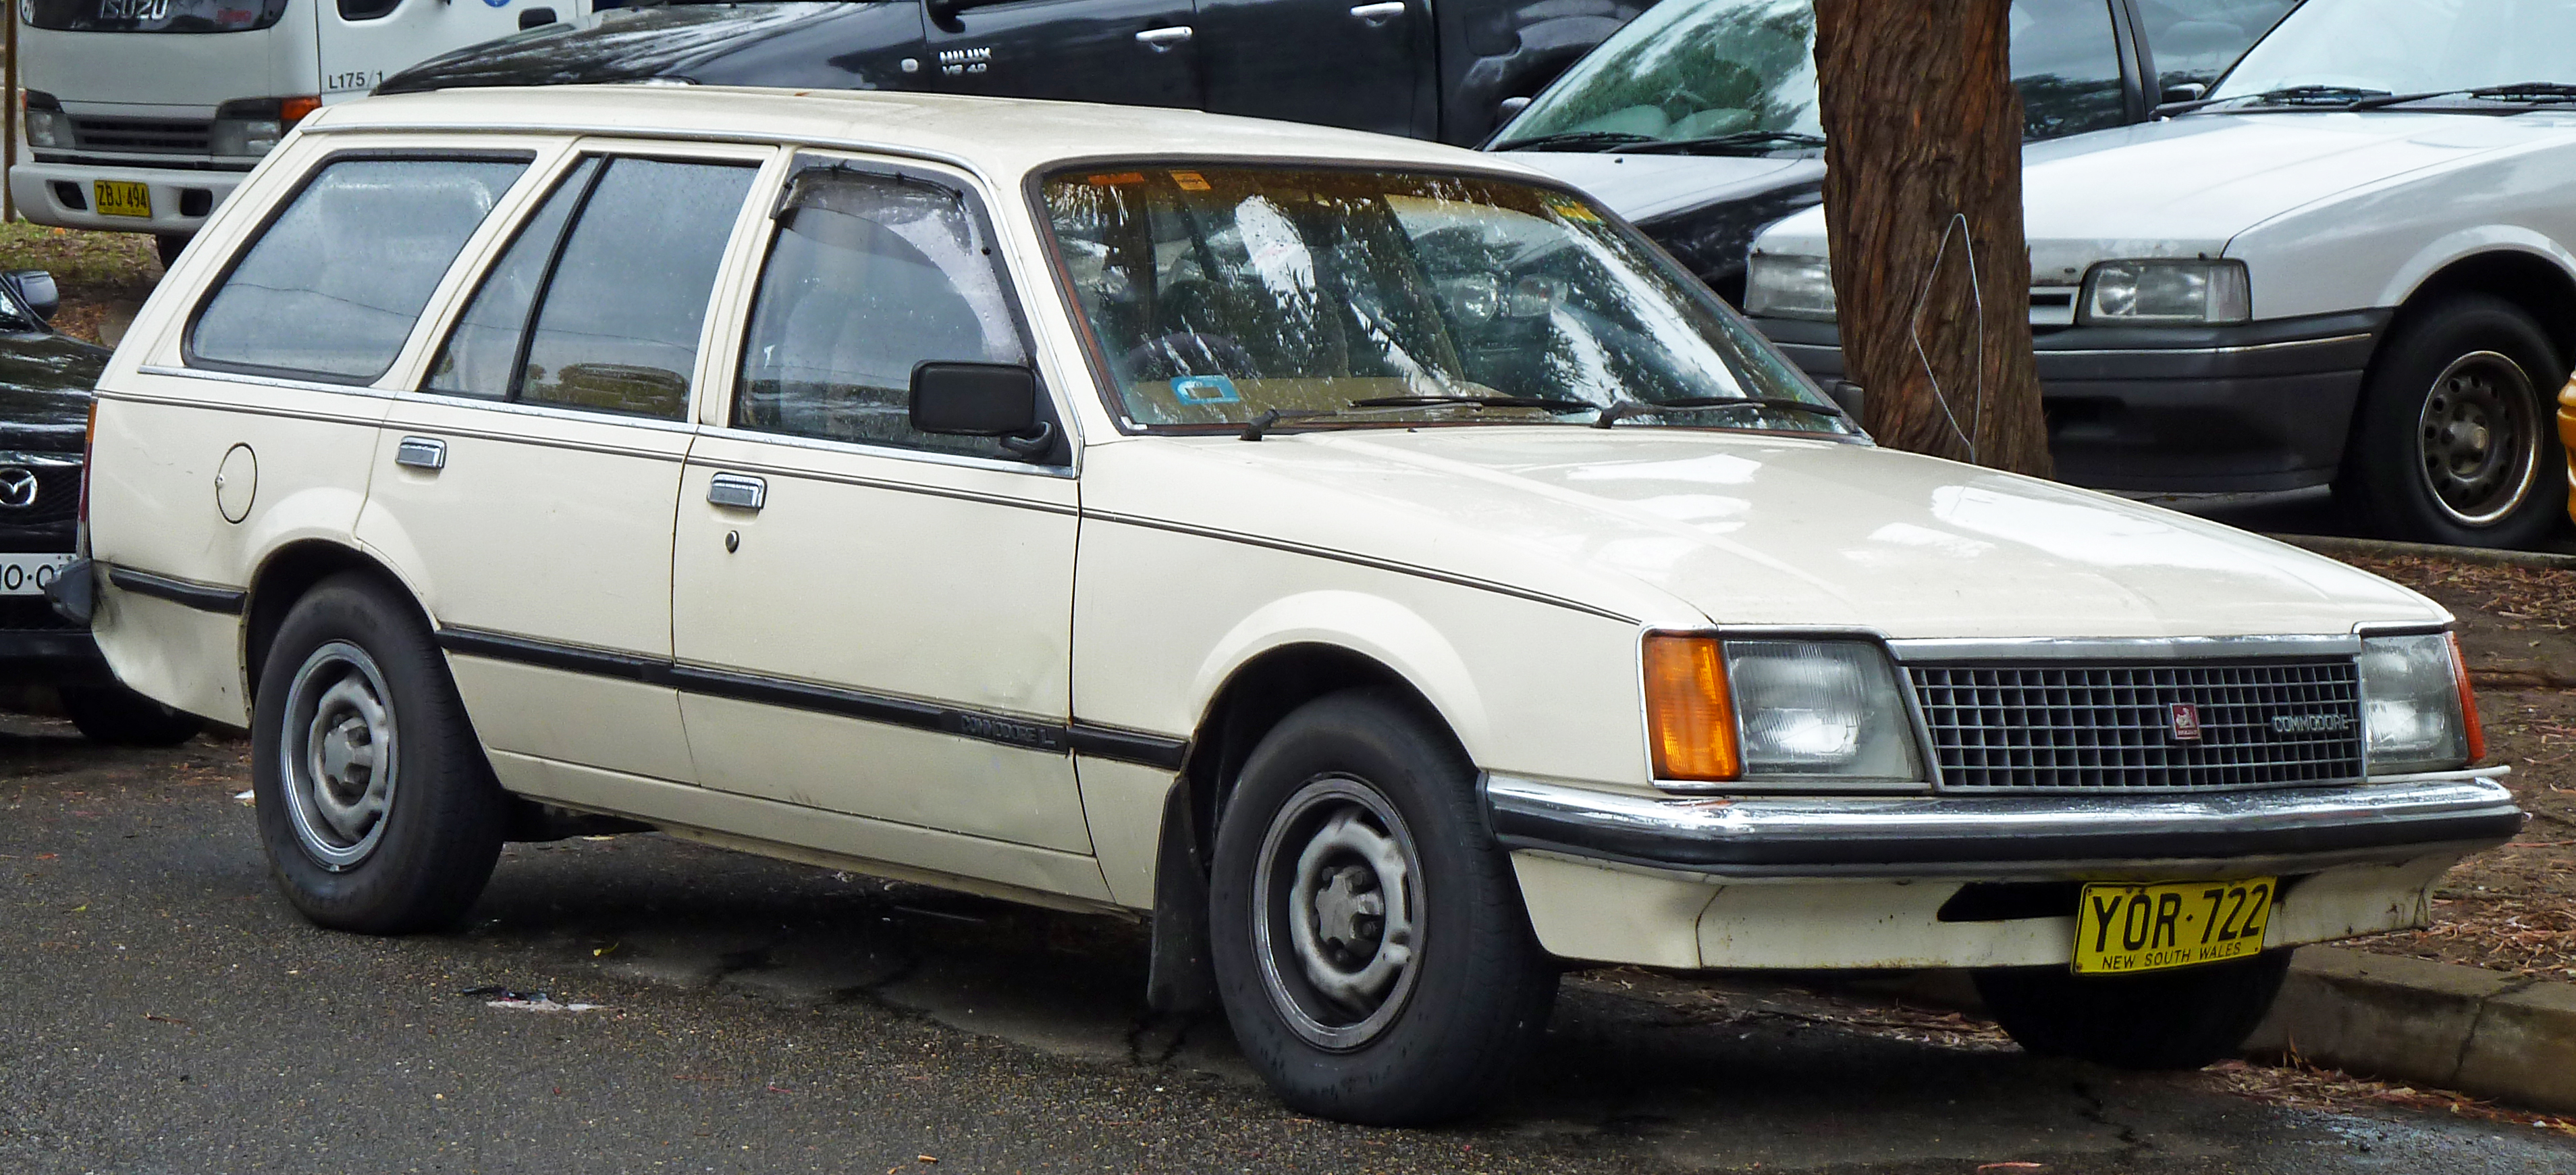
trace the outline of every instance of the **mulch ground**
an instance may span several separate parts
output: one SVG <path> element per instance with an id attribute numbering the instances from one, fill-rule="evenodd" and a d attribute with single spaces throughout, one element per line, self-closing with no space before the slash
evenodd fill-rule
<path id="1" fill-rule="evenodd" d="M 141 303 L 163 274 L 151 235 L 78 231 L 18 222 L 0 223 L 0 269 L 44 269 L 55 276 L 62 303 L 52 325 L 66 335 L 99 343 L 99 324 L 111 305 Z"/>

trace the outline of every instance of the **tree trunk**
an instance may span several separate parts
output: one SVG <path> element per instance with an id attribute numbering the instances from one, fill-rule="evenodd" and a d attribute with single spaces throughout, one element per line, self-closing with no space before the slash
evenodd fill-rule
<path id="1" fill-rule="evenodd" d="M 1865 427 L 1888 446 L 2042 476 L 2052 473 L 2027 318 L 2030 271 L 2023 228 L 2021 182 L 2022 106 L 2009 75 L 2008 0 L 1815 0 L 1821 115 L 1827 138 L 1824 194 L 1841 339 L 1848 376 L 1866 390 Z"/>

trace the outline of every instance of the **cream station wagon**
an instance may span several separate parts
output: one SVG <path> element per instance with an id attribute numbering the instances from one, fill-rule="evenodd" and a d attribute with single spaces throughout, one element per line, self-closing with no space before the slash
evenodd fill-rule
<path id="1" fill-rule="evenodd" d="M 2434 879 L 2524 820 L 2483 754 L 2448 614 L 2379 578 L 2233 530 L 2062 486 L 1880 449 L 1735 315 L 1597 204 L 1511 162 L 1419 143 L 1191 113 L 965 98 L 680 88 L 573 87 L 375 98 L 318 112 L 249 177 L 151 299 L 101 379 L 86 502 L 88 568 L 58 591 L 132 688 L 254 735 L 257 822 L 284 895 L 321 926 L 393 934 L 454 921 L 476 900 L 506 840 L 605 817 L 720 846 L 1152 921 L 1151 998 L 1222 1006 L 1249 1061 L 1297 1108 L 1362 1122 L 1426 1122 L 1474 1107 L 1543 1030 L 1563 961 L 1701 968 L 1973 968 L 2000 1020 L 2030 1048 L 2134 1067 L 2198 1066 L 2233 1049 L 2273 998 L 2291 945 L 2423 923 Z"/>

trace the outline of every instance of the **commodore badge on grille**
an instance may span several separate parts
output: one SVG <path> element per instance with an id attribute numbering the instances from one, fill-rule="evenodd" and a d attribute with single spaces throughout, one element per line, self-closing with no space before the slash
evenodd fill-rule
<path id="1" fill-rule="evenodd" d="M 2177 702 L 2170 705 L 2171 737 L 2177 741 L 2200 741 L 2202 734 L 2199 712 L 2195 703 Z"/>

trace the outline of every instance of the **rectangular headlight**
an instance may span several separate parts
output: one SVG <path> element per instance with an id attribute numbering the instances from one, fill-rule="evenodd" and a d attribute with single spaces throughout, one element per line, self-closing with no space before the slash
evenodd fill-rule
<path id="1" fill-rule="evenodd" d="M 1747 315 L 1833 321 L 1838 311 L 1829 258 L 1756 253 L 1749 258 L 1744 309 Z"/>
<path id="2" fill-rule="evenodd" d="M 1656 778 L 1679 782 L 1784 781 L 1919 781 L 1922 777 L 1911 718 L 1890 662 L 1880 647 L 1864 641 L 1730 640 L 1698 635 L 1651 634 L 1645 648 L 1647 719 Z"/>
<path id="3" fill-rule="evenodd" d="M 2482 732 L 2455 639 L 2448 633 L 2365 638 L 2359 663 L 2368 768 L 2374 775 L 2456 769 L 2484 756 Z"/>
<path id="4" fill-rule="evenodd" d="M 2085 276 L 2078 302 L 2078 322 L 2088 325 L 2185 325 L 2245 322 L 2250 318 L 2250 279 L 2243 261 L 2196 259 L 2145 259 L 2106 261 L 2095 264 Z"/>

